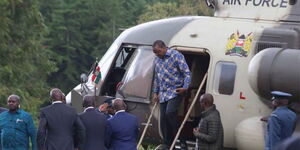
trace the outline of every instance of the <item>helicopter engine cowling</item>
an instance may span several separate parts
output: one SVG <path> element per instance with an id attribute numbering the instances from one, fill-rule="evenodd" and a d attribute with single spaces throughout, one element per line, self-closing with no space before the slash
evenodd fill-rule
<path id="1" fill-rule="evenodd" d="M 300 50 L 298 49 L 269 48 L 263 50 L 254 56 L 251 61 L 249 65 L 248 72 L 248 76 L 249 82 L 253 90 L 260 96 L 266 99 L 270 99 L 271 97 L 270 91 L 276 91 L 274 90 L 287 92 L 292 94 L 294 96 L 290 99 L 293 101 L 300 101 Z"/>

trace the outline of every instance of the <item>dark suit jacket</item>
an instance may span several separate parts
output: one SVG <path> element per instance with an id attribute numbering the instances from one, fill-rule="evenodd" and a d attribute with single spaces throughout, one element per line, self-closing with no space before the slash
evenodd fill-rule
<path id="1" fill-rule="evenodd" d="M 109 149 L 110 150 L 136 150 L 136 145 L 138 134 L 138 122 L 137 117 L 126 112 L 119 112 L 110 119 L 108 120 L 107 139 L 106 143 Z"/>
<path id="2" fill-rule="evenodd" d="M 102 114 L 101 113 L 96 111 L 94 108 L 89 108 L 91 109 L 88 109 L 84 112 L 79 115 L 80 118 L 85 127 L 86 131 L 86 136 L 84 144 L 84 149 L 82 150 L 107 150 L 104 143 L 107 123 L 106 117 Z"/>
<path id="3" fill-rule="evenodd" d="M 82 143 L 84 139 L 85 135 L 85 131 L 84 127 L 77 114 L 74 108 L 68 106 L 62 103 L 56 103 L 41 109 L 40 116 L 39 126 L 37 134 L 37 142 L 39 150 L 74 150 L 74 145 L 76 149 L 77 147 L 82 148 Z M 74 141 L 78 141 L 75 144 Z"/>

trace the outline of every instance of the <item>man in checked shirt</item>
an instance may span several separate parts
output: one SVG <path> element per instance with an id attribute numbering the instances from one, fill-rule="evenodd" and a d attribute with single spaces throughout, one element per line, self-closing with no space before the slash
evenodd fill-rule
<path id="1" fill-rule="evenodd" d="M 163 135 L 163 141 L 167 148 L 171 145 L 178 129 L 180 125 L 177 116 L 177 111 L 182 100 L 183 96 L 186 92 L 188 88 L 191 81 L 191 74 L 189 68 L 183 55 L 179 52 L 166 47 L 165 42 L 158 40 L 153 43 L 152 47 L 154 54 L 157 56 L 154 61 L 155 69 L 155 74 L 153 94 L 153 101 L 158 102 L 159 100 L 160 106 L 160 123 Z M 184 146 L 187 144 L 181 144 Z M 183 147 L 180 148 L 183 149 Z"/>

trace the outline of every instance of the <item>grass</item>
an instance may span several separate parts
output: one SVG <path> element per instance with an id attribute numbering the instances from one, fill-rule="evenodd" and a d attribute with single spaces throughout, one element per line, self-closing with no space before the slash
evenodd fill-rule
<path id="1" fill-rule="evenodd" d="M 154 145 L 150 144 L 150 146 L 149 144 L 147 149 L 144 149 L 141 145 L 138 150 L 154 150 L 157 146 L 158 145 Z"/>

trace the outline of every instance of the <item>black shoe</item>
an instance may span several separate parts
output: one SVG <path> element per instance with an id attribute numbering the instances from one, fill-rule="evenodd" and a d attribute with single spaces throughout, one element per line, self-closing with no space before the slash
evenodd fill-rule
<path id="1" fill-rule="evenodd" d="M 180 150 L 188 150 L 188 147 L 186 141 L 181 141 L 180 144 Z"/>

